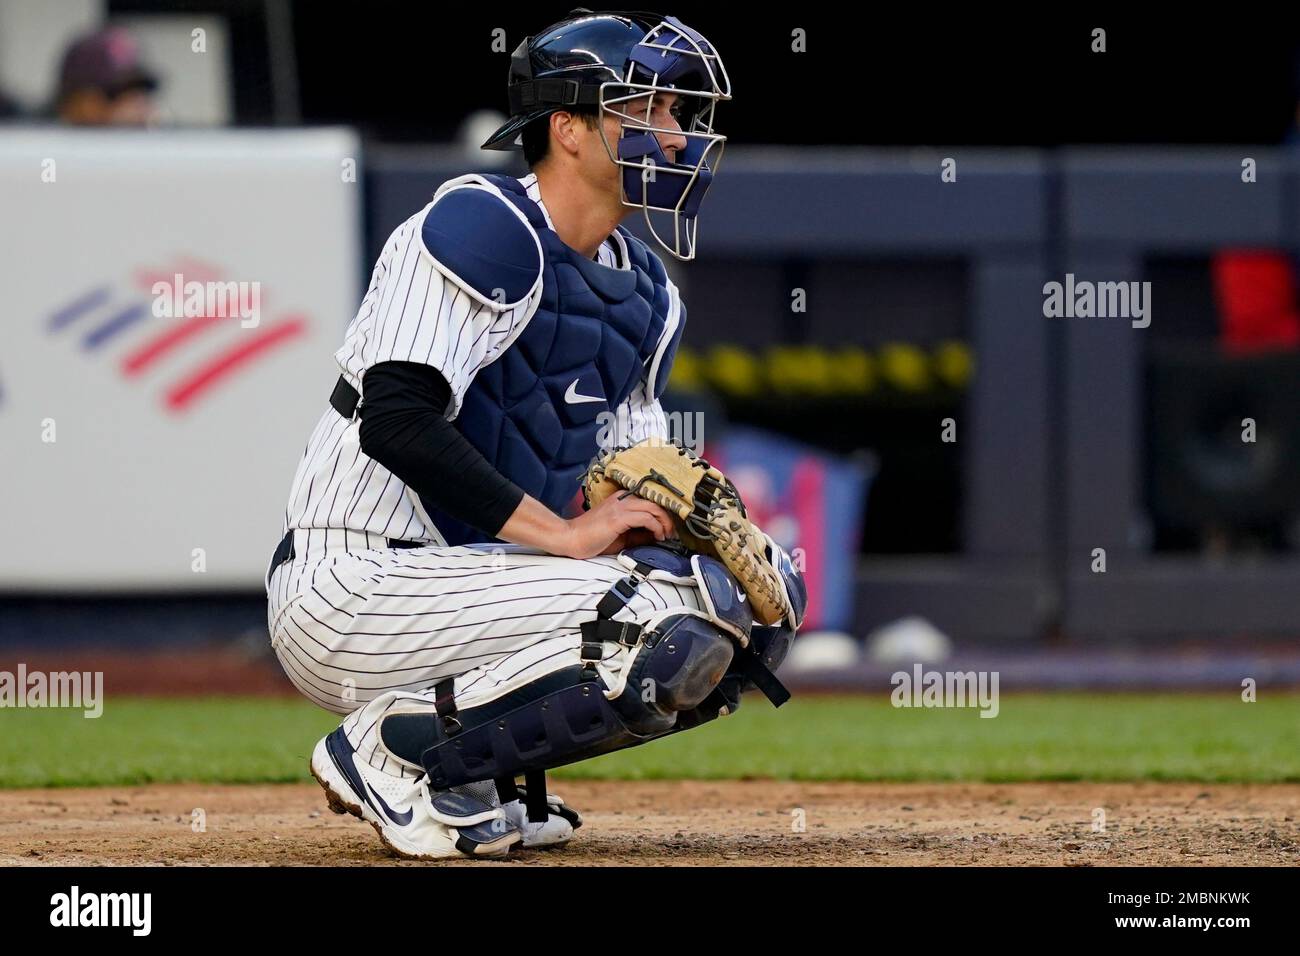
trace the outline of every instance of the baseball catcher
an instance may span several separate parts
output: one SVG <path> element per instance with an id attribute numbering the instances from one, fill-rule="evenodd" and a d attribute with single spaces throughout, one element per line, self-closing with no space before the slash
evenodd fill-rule
<path id="1" fill-rule="evenodd" d="M 686 310 L 656 251 L 619 224 L 639 210 L 657 246 L 683 262 L 695 257 L 699 209 L 726 139 L 713 127 L 716 107 L 732 97 L 723 61 L 710 40 L 672 16 L 578 10 L 517 47 L 508 70 L 509 119 L 483 147 L 522 150 L 529 175 L 465 175 L 450 180 L 393 232 L 376 263 L 367 292 L 335 355 L 340 375 L 300 461 L 267 578 L 269 631 L 280 662 L 299 691 L 343 721 L 316 745 L 309 764 L 332 809 L 370 823 L 389 850 L 408 858 L 498 857 L 518 848 L 560 846 L 571 841 L 581 816 L 546 788 L 545 771 L 689 729 L 738 709 L 743 692 L 755 688 L 778 705 L 789 696 L 774 675 L 805 613 L 805 585 L 784 551 L 751 522 L 736 487 L 719 470 L 670 442 L 660 400 L 685 325 Z"/>

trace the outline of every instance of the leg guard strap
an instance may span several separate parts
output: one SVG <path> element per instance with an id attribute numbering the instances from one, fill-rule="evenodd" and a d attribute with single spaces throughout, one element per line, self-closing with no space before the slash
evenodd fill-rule
<path id="1" fill-rule="evenodd" d="M 733 667 L 744 679 L 762 692 L 775 707 L 779 707 L 788 701 L 792 695 L 761 657 L 750 648 L 741 648 L 737 650 Z"/>
<path id="2" fill-rule="evenodd" d="M 532 769 L 525 772 L 526 789 L 523 794 L 529 822 L 545 822 L 549 816 L 547 800 L 545 773 L 544 769 Z"/>
<path id="3" fill-rule="evenodd" d="M 515 776 L 509 775 L 495 778 L 494 782 L 500 802 L 505 804 L 522 799 L 526 808 L 529 822 L 543 822 L 549 817 L 549 809 L 546 798 L 545 770 L 536 770 L 525 773 L 526 786 L 522 788 L 518 785 Z"/>

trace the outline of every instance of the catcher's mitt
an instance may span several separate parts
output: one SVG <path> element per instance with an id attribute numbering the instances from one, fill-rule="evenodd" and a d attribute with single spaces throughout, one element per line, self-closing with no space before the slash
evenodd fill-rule
<path id="1" fill-rule="evenodd" d="M 716 557 L 728 567 L 748 596 L 755 619 L 766 626 L 786 621 L 797 628 L 796 613 L 776 563 L 785 559 L 768 536 L 749 520 L 737 490 L 721 471 L 686 449 L 661 439 L 651 438 L 629 447 L 603 451 L 591 463 L 582 485 L 588 509 L 622 489 L 660 505 L 673 515 L 679 538 L 688 549 Z"/>

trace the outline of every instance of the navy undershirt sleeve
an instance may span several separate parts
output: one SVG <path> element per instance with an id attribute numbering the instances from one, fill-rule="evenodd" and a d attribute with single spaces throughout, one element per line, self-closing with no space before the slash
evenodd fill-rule
<path id="1" fill-rule="evenodd" d="M 498 471 L 445 417 L 451 394 L 449 384 L 437 369 L 421 363 L 391 361 L 375 365 L 364 374 L 359 433 L 362 452 L 380 463 L 421 496 L 421 500 L 494 537 L 522 501 L 525 492 Z"/>

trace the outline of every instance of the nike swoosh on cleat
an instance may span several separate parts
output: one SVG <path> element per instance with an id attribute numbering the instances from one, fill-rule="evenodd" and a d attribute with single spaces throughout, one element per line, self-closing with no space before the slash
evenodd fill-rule
<path id="1" fill-rule="evenodd" d="M 382 797 L 367 784 L 370 796 L 379 804 L 382 811 L 392 822 L 399 826 L 405 826 L 411 823 L 413 816 L 413 810 L 408 810 L 403 813 L 399 813 L 395 811 L 384 801 Z"/>
<path id="2" fill-rule="evenodd" d="M 747 600 L 747 596 L 743 590 L 738 586 L 737 586 L 736 590 L 739 601 L 743 603 Z"/>
<path id="3" fill-rule="evenodd" d="M 397 826 L 407 826 L 413 818 L 413 811 L 409 810 L 403 813 L 397 813 L 367 783 L 356 768 L 352 759 L 353 749 L 340 728 L 328 737 L 326 743 L 327 751 L 335 765 L 346 778 L 360 798 L 365 800 L 375 809 L 387 817 Z"/>
<path id="4" fill-rule="evenodd" d="M 596 396 L 581 395 L 577 391 L 577 387 L 579 383 L 580 379 L 575 379 L 569 386 L 565 394 L 565 401 L 570 404 L 575 404 L 595 402 L 605 402 L 604 398 Z"/>

